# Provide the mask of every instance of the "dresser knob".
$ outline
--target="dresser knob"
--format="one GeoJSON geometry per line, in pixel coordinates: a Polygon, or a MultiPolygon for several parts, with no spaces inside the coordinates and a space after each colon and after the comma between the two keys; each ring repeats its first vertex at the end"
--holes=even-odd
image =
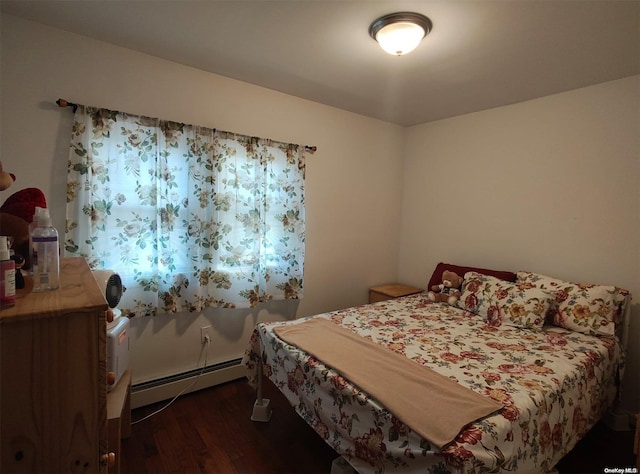
{"type": "Polygon", "coordinates": [[[110,371],[110,372],[107,373],[107,384],[109,385],[113,385],[115,382],[115,373],[110,371]]]}

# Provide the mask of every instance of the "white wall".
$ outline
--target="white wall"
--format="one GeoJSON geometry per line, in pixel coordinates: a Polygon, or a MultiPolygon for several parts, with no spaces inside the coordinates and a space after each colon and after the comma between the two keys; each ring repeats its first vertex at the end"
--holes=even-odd
{"type": "Polygon", "coordinates": [[[508,106],[420,125],[406,129],[399,278],[406,283],[425,286],[430,272],[439,261],[504,270],[529,270],[572,281],[612,284],[629,289],[636,297],[632,315],[632,332],[626,381],[626,404],[637,411],[640,406],[640,308],[640,85],[640,76],[628,78],[508,106]]]}
{"type": "Polygon", "coordinates": [[[318,151],[307,159],[307,238],[305,268],[305,296],[298,306],[274,302],[257,311],[218,311],[132,320],[132,363],[134,384],[196,368],[201,361],[200,326],[213,325],[214,338],[207,361],[213,364],[242,356],[251,331],[258,320],[291,318],[313,314],[366,302],[368,286],[397,280],[398,257],[397,253],[402,171],[400,164],[404,129],[399,127],[283,94],[9,16],[2,15],[1,48],[1,155],[5,170],[15,173],[19,180],[0,196],[2,200],[23,187],[38,187],[45,193],[58,231],[64,232],[66,166],[72,111],[56,107],[55,100],[61,97],[69,101],[168,119],[284,141],[317,146],[318,151]]]}

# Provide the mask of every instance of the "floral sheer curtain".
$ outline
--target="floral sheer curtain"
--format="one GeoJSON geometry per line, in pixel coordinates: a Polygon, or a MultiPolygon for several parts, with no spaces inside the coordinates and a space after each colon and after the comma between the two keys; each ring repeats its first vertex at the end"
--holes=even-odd
{"type": "Polygon", "coordinates": [[[78,105],[74,118],[68,165],[65,256],[85,256],[92,268],[112,269],[120,274],[127,289],[118,307],[129,317],[181,311],[199,311],[208,307],[251,307],[269,299],[302,298],[305,233],[304,183],[305,165],[305,147],[184,124],[78,105]]]}

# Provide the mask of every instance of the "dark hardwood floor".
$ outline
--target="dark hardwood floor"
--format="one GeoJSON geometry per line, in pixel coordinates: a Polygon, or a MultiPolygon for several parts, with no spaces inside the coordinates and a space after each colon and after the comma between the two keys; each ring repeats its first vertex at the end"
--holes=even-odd
{"type": "MultiPolygon", "coordinates": [[[[274,411],[272,420],[268,423],[252,422],[250,418],[256,393],[241,379],[180,397],[166,409],[146,420],[132,426],[131,437],[122,441],[121,470],[122,474],[199,473],[243,474],[248,473],[328,473],[337,454],[309,427],[299,418],[279,391],[272,384],[265,384],[264,397],[270,399],[274,411]]],[[[632,431],[614,432],[602,425],[597,425],[557,466],[560,474],[577,474],[604,473],[606,468],[635,466],[632,431]]],[[[160,403],[135,409],[131,418],[137,421],[167,403],[160,403]]]]}
{"type": "MultiPolygon", "coordinates": [[[[131,437],[122,442],[121,470],[123,474],[158,473],[241,473],[328,473],[336,453],[295,413],[281,393],[272,384],[265,384],[264,397],[270,399],[273,410],[273,418],[269,423],[254,422],[250,420],[256,393],[248,385],[244,378],[180,397],[166,409],[150,418],[132,426],[131,437]]],[[[132,421],[138,420],[161,407],[165,402],[133,410],[132,421]]]]}

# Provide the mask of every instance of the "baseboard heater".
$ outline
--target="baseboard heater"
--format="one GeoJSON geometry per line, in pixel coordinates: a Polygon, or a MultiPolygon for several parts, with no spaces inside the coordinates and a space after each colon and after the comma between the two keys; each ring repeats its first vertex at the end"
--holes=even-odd
{"type": "Polygon", "coordinates": [[[195,369],[149,381],[133,384],[131,390],[131,401],[132,409],[172,398],[197,378],[201,377],[190,389],[186,390],[184,394],[196,391],[243,377],[246,373],[246,369],[241,363],[243,359],[239,358],[220,363],[209,365],[203,369],[195,369]]]}

